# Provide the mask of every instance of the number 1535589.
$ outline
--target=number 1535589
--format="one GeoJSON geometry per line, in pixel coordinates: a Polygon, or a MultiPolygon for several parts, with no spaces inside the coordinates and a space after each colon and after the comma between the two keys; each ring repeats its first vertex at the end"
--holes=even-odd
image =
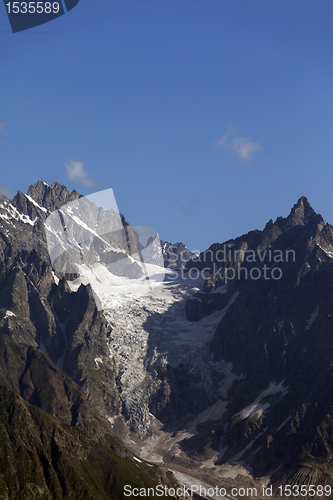
{"type": "Polygon", "coordinates": [[[37,13],[58,13],[60,8],[59,3],[57,2],[37,2],[33,1],[29,2],[21,2],[15,1],[13,2],[8,2],[6,5],[8,14],[12,13],[14,14],[19,13],[24,14],[28,13],[32,14],[37,13]]]}

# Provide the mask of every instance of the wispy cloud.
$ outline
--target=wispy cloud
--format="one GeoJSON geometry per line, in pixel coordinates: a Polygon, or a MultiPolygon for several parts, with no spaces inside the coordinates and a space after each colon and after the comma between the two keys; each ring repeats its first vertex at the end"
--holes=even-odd
{"type": "Polygon", "coordinates": [[[95,185],[95,181],[92,179],[83,162],[79,161],[76,159],[69,159],[64,162],[63,165],[65,169],[67,178],[69,181],[87,187],[92,187],[95,185]]]}
{"type": "Polygon", "coordinates": [[[4,196],[8,198],[8,199],[12,199],[13,198],[13,194],[10,189],[6,186],[5,185],[0,187],[0,199],[4,197],[4,196]]]}
{"type": "Polygon", "coordinates": [[[251,161],[254,153],[263,149],[261,143],[257,142],[253,142],[250,137],[241,137],[239,128],[232,125],[227,127],[224,135],[220,139],[215,142],[215,147],[227,150],[231,150],[236,158],[245,161],[251,161]]]}

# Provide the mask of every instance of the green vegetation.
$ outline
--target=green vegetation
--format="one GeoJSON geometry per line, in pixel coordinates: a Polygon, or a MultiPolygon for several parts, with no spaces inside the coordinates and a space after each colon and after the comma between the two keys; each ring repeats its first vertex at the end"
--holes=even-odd
{"type": "MultiPolygon", "coordinates": [[[[118,456],[115,452],[93,441],[84,432],[62,423],[38,407],[30,405],[19,396],[5,388],[0,386],[0,498],[10,498],[14,500],[47,499],[57,500],[66,499],[94,499],[102,500],[124,498],[124,488],[126,484],[140,488],[156,488],[157,482],[140,469],[140,466],[127,458],[118,456]]],[[[48,389],[44,393],[49,394],[48,389]]]]}

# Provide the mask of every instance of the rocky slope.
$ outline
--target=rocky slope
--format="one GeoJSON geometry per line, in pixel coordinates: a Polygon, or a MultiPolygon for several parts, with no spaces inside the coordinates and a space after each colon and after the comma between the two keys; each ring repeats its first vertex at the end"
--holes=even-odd
{"type": "Polygon", "coordinates": [[[138,488],[151,488],[155,490],[158,483],[144,471],[150,468],[140,462],[120,457],[109,448],[101,446],[82,432],[57,420],[36,406],[29,405],[15,393],[0,386],[0,444],[1,448],[0,465],[0,499],[58,499],[98,499],[123,498],[124,486],[128,484],[138,488]]]}

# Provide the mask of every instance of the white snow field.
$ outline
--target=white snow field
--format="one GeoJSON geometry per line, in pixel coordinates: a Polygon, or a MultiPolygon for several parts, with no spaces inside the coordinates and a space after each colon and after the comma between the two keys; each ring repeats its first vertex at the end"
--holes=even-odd
{"type": "Polygon", "coordinates": [[[232,372],[232,365],[224,362],[215,362],[207,344],[213,337],[217,326],[225,314],[228,308],[236,299],[238,294],[234,294],[226,307],[197,322],[188,322],[185,312],[185,300],[202,287],[203,281],[184,279],[171,280],[166,279],[160,287],[146,295],[142,295],[116,308],[105,310],[104,314],[112,330],[109,342],[110,355],[116,362],[121,397],[127,413],[129,414],[144,437],[140,455],[145,459],[161,462],[164,450],[175,448],[175,453],[180,454],[178,442],[197,433],[196,427],[200,422],[219,419],[225,411],[227,403],[225,399],[232,382],[238,378],[232,372]],[[199,375],[200,383],[216,402],[187,424],[183,430],[174,437],[169,433],[160,430],[161,424],[149,411],[149,397],[158,390],[160,381],[152,376],[152,371],[147,369],[148,365],[169,366],[175,368],[182,363],[191,366],[191,373],[199,375]],[[216,378],[220,381],[216,387],[216,378]]]}

